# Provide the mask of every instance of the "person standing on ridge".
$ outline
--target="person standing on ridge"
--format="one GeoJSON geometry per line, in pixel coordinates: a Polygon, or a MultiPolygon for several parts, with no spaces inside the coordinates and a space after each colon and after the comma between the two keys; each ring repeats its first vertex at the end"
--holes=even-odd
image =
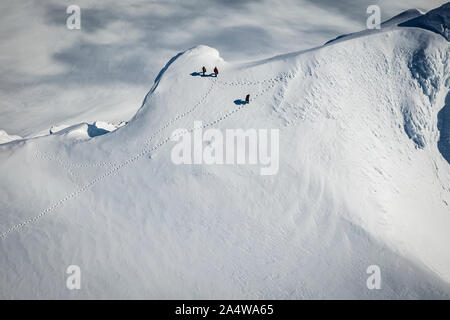
{"type": "Polygon", "coordinates": [[[250,96],[251,95],[247,94],[245,99],[245,103],[248,104],[249,104],[250,96]]]}
{"type": "Polygon", "coordinates": [[[215,77],[217,77],[219,72],[218,71],[217,67],[214,68],[215,77]]]}
{"type": "Polygon", "coordinates": [[[202,67],[202,72],[203,76],[205,76],[206,70],[205,66],[202,67]]]}

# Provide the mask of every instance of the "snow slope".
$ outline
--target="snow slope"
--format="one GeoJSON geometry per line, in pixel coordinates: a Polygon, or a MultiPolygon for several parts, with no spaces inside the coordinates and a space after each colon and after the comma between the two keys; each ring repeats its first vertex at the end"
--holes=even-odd
{"type": "Polygon", "coordinates": [[[414,27],[429,30],[437,33],[443,36],[449,42],[449,32],[448,27],[450,23],[450,3],[446,3],[435,9],[431,10],[425,14],[417,9],[411,9],[404,11],[390,19],[380,24],[380,29],[368,29],[353,33],[341,35],[324,43],[327,44],[342,40],[347,40],[349,39],[389,30],[398,26],[403,27],[414,27]]]}
{"type": "Polygon", "coordinates": [[[400,26],[411,27],[418,27],[433,31],[445,37],[448,42],[450,39],[450,32],[449,28],[450,20],[450,3],[446,3],[440,7],[430,11],[427,14],[418,16],[411,19],[403,22],[399,24],[400,26]]]}
{"type": "Polygon", "coordinates": [[[16,140],[23,138],[22,137],[14,135],[10,135],[5,131],[4,130],[0,130],[0,144],[1,144],[9,142],[16,140]]]}
{"type": "MultiPolygon", "coordinates": [[[[92,123],[99,120],[115,123],[129,120],[136,112],[155,77],[167,60],[181,50],[202,44],[217,48],[228,61],[240,61],[260,59],[282,53],[301,50],[317,46],[338,35],[365,28],[367,1],[285,0],[232,1],[228,0],[124,0],[120,1],[64,0],[20,0],[0,2],[0,11],[5,13],[0,21],[0,129],[12,134],[28,138],[48,133],[52,126],[70,126],[81,122],[92,123]],[[81,30],[70,30],[66,29],[67,9],[68,5],[79,5],[81,10],[81,30]]],[[[378,0],[377,4],[382,8],[382,18],[391,17],[405,9],[418,7],[426,11],[441,5],[446,0],[378,0]]]]}
{"type": "Polygon", "coordinates": [[[442,120],[438,126],[438,115],[446,103],[449,85],[449,44],[440,34],[418,28],[393,28],[340,40],[318,48],[245,63],[229,63],[221,58],[218,51],[206,46],[198,46],[177,55],[163,68],[136,115],[125,126],[106,134],[89,136],[87,124],[67,128],[54,134],[0,145],[0,270],[0,298],[420,298],[450,298],[450,167],[439,145],[442,120]],[[250,165],[174,165],[169,157],[174,144],[169,138],[177,128],[193,129],[194,121],[202,121],[204,128],[280,128],[280,170],[273,176],[259,176],[259,167],[250,165]],[[82,273],[82,290],[69,291],[66,287],[66,268],[72,264],[80,266],[82,273]],[[379,265],[382,273],[382,290],[367,290],[367,266],[379,265]],[[202,65],[220,68],[219,78],[195,76],[202,65]],[[250,105],[235,105],[234,100],[244,98],[248,92],[252,98],[250,105]]]}

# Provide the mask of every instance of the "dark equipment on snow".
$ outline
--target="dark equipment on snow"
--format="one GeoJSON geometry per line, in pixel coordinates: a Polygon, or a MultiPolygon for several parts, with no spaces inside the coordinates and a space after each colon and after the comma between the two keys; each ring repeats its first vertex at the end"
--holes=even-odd
{"type": "Polygon", "coordinates": [[[248,104],[249,104],[250,96],[251,95],[247,94],[245,99],[245,103],[248,104]]]}
{"type": "Polygon", "coordinates": [[[206,70],[205,66],[202,67],[202,72],[203,76],[205,76],[206,70]]]}
{"type": "Polygon", "coordinates": [[[215,77],[217,77],[219,72],[218,71],[217,67],[214,68],[215,77]]]}

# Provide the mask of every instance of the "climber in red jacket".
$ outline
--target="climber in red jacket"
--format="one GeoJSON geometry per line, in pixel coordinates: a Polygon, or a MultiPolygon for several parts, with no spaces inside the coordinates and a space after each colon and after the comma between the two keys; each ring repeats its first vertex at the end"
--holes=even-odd
{"type": "Polygon", "coordinates": [[[215,77],[217,77],[219,72],[218,71],[217,67],[214,68],[215,77]]]}

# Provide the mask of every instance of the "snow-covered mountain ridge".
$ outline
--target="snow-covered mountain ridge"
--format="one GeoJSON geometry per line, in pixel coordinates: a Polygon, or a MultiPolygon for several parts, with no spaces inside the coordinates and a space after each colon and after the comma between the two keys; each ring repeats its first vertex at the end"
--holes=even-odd
{"type": "MultiPolygon", "coordinates": [[[[110,298],[114,297],[185,298],[448,298],[450,293],[450,232],[450,168],[442,137],[448,135],[448,125],[442,125],[442,110],[448,110],[449,67],[448,42],[439,34],[427,30],[394,26],[389,29],[355,37],[347,37],[318,48],[257,61],[235,64],[224,61],[216,49],[198,46],[176,56],[164,67],[137,114],[124,126],[105,135],[70,135],[71,130],[38,138],[14,141],[0,146],[1,176],[0,214],[1,297],[110,298]],[[204,128],[276,128],[280,130],[280,169],[277,175],[261,177],[257,168],[246,165],[174,165],[170,157],[172,132],[179,128],[193,129],[194,121],[202,121],[204,128]],[[64,279],[66,266],[78,264],[83,272],[83,289],[76,292],[67,290],[64,279]],[[368,290],[366,268],[374,264],[380,266],[383,278],[382,290],[368,290]],[[216,65],[220,71],[218,78],[199,76],[196,72],[204,65],[210,70],[216,65]],[[233,102],[248,94],[252,97],[250,105],[238,105],[233,102]]],[[[73,128],[77,133],[90,127],[85,126],[73,128]]]]}

